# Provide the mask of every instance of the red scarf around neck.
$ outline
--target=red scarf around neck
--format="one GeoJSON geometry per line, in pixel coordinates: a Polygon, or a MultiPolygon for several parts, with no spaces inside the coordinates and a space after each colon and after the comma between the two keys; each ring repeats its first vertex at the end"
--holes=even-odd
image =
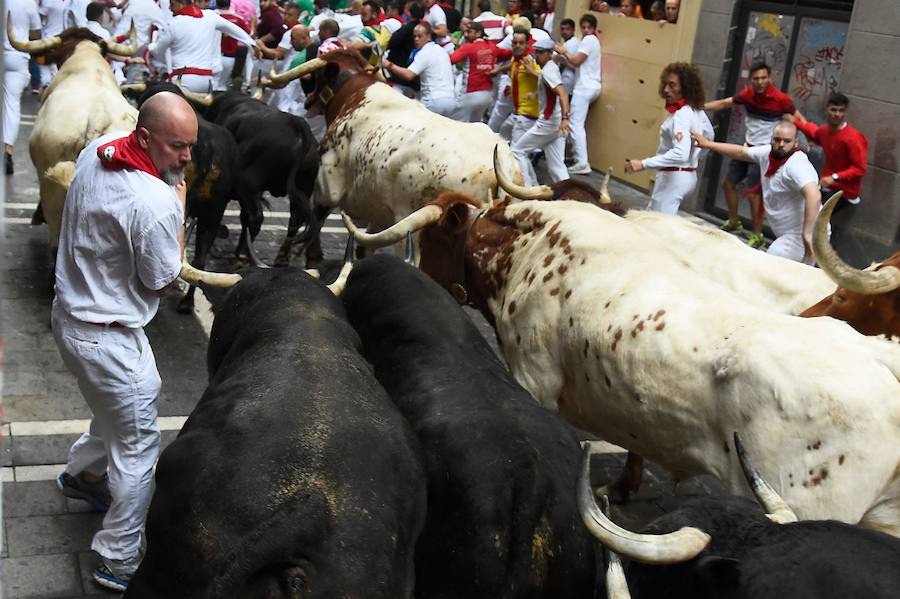
{"type": "Polygon", "coordinates": [[[136,130],[129,135],[109,142],[98,147],[97,154],[104,168],[111,170],[139,170],[160,179],[158,171],[145,151],[140,145],[137,136],[136,130]]]}
{"type": "Polygon", "coordinates": [[[687,101],[683,98],[674,103],[667,103],[665,108],[668,113],[673,114],[679,109],[687,105],[687,101]]]}
{"type": "Polygon", "coordinates": [[[177,16],[188,16],[196,18],[203,18],[203,13],[201,9],[195,5],[191,4],[185,6],[174,15],[177,16]]]}
{"type": "Polygon", "coordinates": [[[790,154],[781,159],[773,157],[772,153],[769,154],[769,161],[767,169],[765,173],[765,177],[769,178],[773,176],[797,151],[803,151],[796,147],[790,154]]]}

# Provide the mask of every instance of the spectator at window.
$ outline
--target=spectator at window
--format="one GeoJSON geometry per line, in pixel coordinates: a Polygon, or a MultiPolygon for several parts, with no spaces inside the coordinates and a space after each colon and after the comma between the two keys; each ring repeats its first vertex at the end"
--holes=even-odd
{"type": "Polygon", "coordinates": [[[642,18],[642,12],[640,4],[638,4],[637,0],[622,0],[619,15],[632,18],[642,18]]]}
{"type": "Polygon", "coordinates": [[[661,23],[669,22],[666,19],[665,4],[664,0],[654,0],[649,9],[649,19],[661,23]]]}
{"type": "Polygon", "coordinates": [[[606,1],[602,0],[591,0],[590,5],[590,10],[596,12],[603,13],[607,14],[610,13],[610,6],[606,1]]]}
{"type": "Polygon", "coordinates": [[[676,23],[678,19],[680,4],[680,0],[666,0],[665,5],[666,20],[670,23],[676,23]]]}

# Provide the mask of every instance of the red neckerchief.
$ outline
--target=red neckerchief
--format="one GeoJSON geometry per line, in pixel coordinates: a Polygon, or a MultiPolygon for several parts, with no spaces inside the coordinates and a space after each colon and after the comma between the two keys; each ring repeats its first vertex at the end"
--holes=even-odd
{"type": "Polygon", "coordinates": [[[140,170],[157,178],[161,178],[156,168],[145,151],[140,145],[137,136],[136,130],[129,135],[109,142],[98,147],[97,154],[104,168],[111,170],[140,170]]]}
{"type": "Polygon", "coordinates": [[[196,18],[202,18],[203,14],[202,10],[198,7],[192,4],[183,7],[182,9],[175,13],[175,16],[188,16],[196,18]]]}
{"type": "Polygon", "coordinates": [[[683,98],[674,103],[667,103],[665,108],[668,113],[673,114],[678,110],[683,107],[687,105],[687,101],[683,98]]]}
{"type": "Polygon", "coordinates": [[[764,176],[768,178],[774,176],[777,172],[794,154],[800,148],[794,148],[796,149],[782,159],[773,157],[772,153],[769,154],[769,162],[764,176]]]}

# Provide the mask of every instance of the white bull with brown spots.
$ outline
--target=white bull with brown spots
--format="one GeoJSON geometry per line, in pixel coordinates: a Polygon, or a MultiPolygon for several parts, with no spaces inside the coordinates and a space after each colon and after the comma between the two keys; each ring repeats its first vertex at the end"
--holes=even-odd
{"type": "MultiPolygon", "coordinates": [[[[515,377],[545,406],[560,412],[574,424],[660,463],[678,479],[702,473],[715,474],[733,493],[750,493],[728,440],[738,430],[764,473],[802,519],[837,519],[900,535],[900,351],[894,343],[862,336],[844,323],[829,319],[804,319],[758,308],[730,290],[698,274],[654,235],[627,221],[594,206],[573,202],[522,202],[480,211],[477,202],[458,194],[447,194],[409,218],[430,224],[421,231],[421,267],[458,298],[479,308],[496,327],[501,348],[515,377]]],[[[405,221],[378,236],[386,243],[407,233],[405,221]]],[[[356,240],[367,244],[372,238],[355,230],[356,240]]]]}
{"type": "Polygon", "coordinates": [[[510,177],[520,185],[523,180],[509,146],[483,123],[462,123],[436,114],[377,80],[367,62],[354,50],[336,50],[272,78],[280,83],[310,74],[315,88],[307,97],[307,107],[313,113],[324,111],[329,130],[320,145],[321,160],[314,197],[317,207],[330,209],[339,206],[355,218],[365,219],[375,231],[388,227],[447,191],[459,191],[470,195],[486,207],[498,196],[498,186],[493,164],[493,152],[498,143],[503,157],[513,163],[510,177]]]}

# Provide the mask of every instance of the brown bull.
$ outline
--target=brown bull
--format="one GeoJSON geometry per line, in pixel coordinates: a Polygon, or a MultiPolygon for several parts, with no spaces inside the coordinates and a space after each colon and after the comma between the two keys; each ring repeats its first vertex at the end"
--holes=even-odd
{"type": "Polygon", "coordinates": [[[829,242],[826,229],[837,199],[832,197],[817,217],[813,238],[814,251],[818,264],[838,286],[834,292],[800,314],[804,317],[828,316],[845,321],[864,335],[900,336],[900,251],[878,265],[864,270],[855,269],[841,260],[829,242]]]}

